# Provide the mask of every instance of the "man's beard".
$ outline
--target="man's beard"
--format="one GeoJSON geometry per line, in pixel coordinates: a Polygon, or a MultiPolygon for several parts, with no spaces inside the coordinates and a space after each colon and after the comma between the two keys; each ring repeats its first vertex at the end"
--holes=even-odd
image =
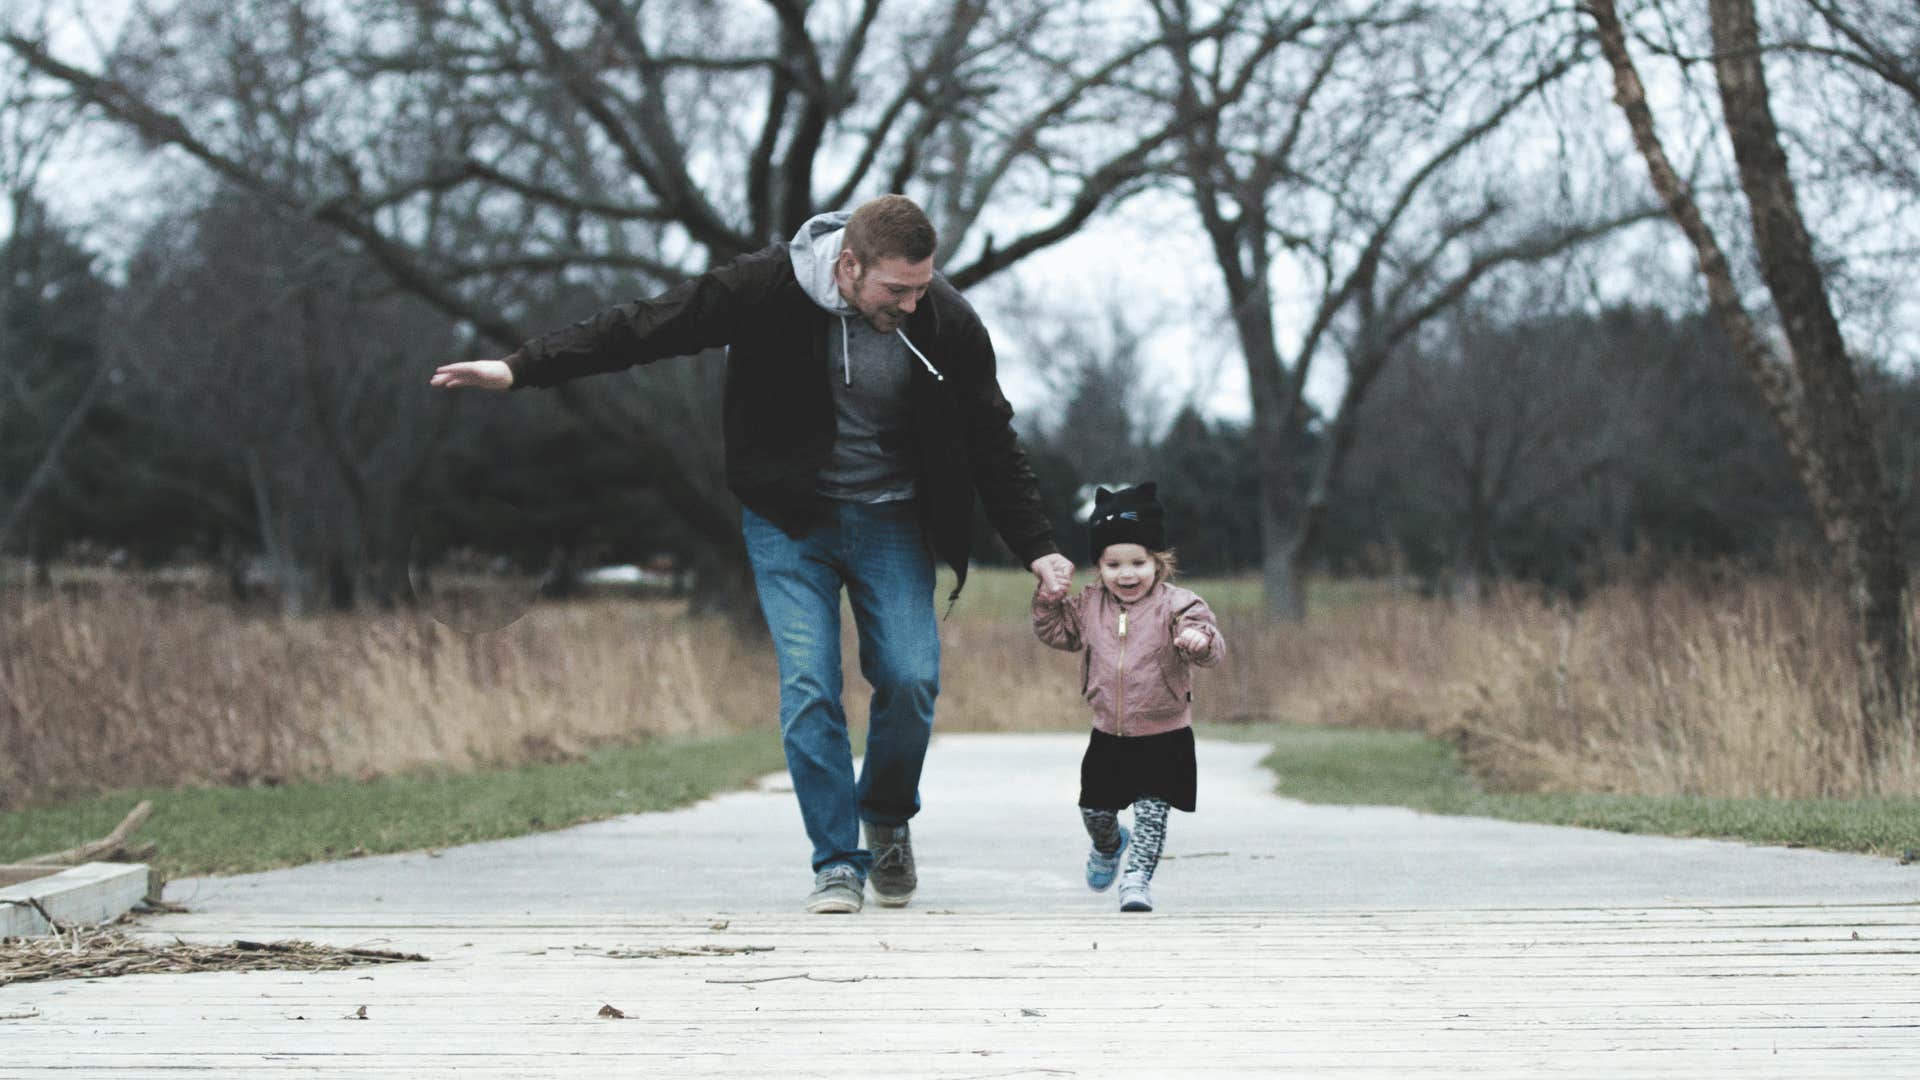
{"type": "Polygon", "coordinates": [[[876,331],[884,334],[894,332],[904,320],[903,313],[883,308],[866,309],[862,307],[858,299],[862,294],[867,271],[863,266],[852,278],[851,284],[854,297],[853,305],[864,320],[876,331]]]}

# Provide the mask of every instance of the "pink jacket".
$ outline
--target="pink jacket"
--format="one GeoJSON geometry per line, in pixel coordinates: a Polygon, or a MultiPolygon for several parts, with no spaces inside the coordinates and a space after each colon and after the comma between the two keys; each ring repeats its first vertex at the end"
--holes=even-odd
{"type": "Polygon", "coordinates": [[[1035,597],[1032,608],[1033,625],[1039,640],[1056,649],[1083,652],[1081,692],[1093,709],[1096,729],[1119,736],[1155,735],[1191,726],[1191,666],[1214,666],[1225,654],[1225,643],[1208,604],[1193,592],[1167,583],[1157,584],[1146,596],[1130,605],[1121,603],[1097,582],[1075,595],[1050,603],[1035,597]],[[1187,626],[1201,627],[1211,641],[1206,652],[1190,659],[1172,644],[1176,635],[1187,626]]]}

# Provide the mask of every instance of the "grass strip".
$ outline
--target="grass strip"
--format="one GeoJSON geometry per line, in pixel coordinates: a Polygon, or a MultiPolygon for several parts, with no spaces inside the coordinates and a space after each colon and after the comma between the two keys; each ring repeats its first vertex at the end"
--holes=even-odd
{"type": "Polygon", "coordinates": [[[363,782],[339,780],[255,788],[140,789],[93,796],[56,806],[0,813],[0,863],[69,847],[103,836],[142,798],[154,801],[154,814],[131,842],[155,842],[158,850],[151,862],[170,877],[215,873],[239,873],[349,856],[433,848],[520,835],[628,813],[665,810],[743,785],[784,768],[780,740],[770,732],[759,731],[704,739],[661,741],[595,751],[583,761],[456,774],[411,774],[363,782]]]}
{"type": "Polygon", "coordinates": [[[1206,736],[1270,743],[1274,749],[1262,762],[1275,773],[1277,794],[1311,803],[1354,805],[1396,805],[1434,814],[1482,816],[1512,821],[1576,826],[1626,833],[1724,839],[1907,858],[1920,844],[1920,802],[1905,800],[1786,800],[1563,793],[1526,794],[1485,792],[1461,764],[1451,744],[1416,732],[1252,724],[1207,726],[1206,736]]]}

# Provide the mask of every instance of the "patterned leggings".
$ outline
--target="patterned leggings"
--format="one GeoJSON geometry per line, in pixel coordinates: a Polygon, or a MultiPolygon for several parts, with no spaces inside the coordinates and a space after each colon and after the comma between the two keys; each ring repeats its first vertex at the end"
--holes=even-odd
{"type": "MultiPolygon", "coordinates": [[[[1133,804],[1132,839],[1127,858],[1126,872],[1150,880],[1161,857],[1170,807],[1165,800],[1145,796],[1133,804]]],[[[1080,807],[1083,822],[1096,848],[1103,852],[1111,852],[1119,846],[1120,840],[1117,811],[1080,807]]]]}

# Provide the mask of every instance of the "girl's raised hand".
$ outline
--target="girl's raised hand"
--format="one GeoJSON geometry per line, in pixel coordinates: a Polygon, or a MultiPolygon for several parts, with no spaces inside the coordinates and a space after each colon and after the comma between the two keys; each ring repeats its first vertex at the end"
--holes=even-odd
{"type": "Polygon", "coordinates": [[[1196,626],[1188,626],[1176,636],[1174,645],[1189,656],[1204,654],[1208,649],[1211,639],[1207,632],[1196,626]]]}

